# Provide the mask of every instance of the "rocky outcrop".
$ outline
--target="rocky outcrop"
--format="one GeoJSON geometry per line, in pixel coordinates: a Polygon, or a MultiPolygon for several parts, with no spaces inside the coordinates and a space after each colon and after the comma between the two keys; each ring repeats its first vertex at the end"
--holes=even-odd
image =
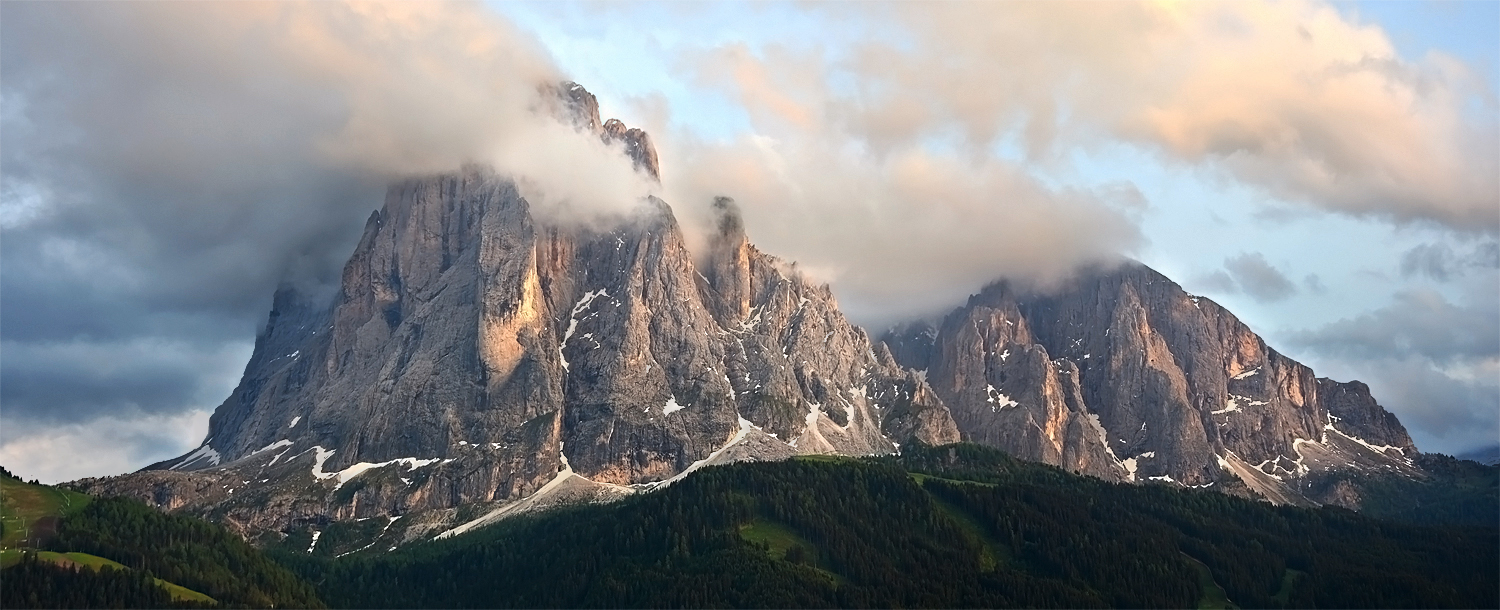
{"type": "MultiPolygon", "coordinates": [[[[749,243],[732,201],[714,201],[720,227],[702,261],[694,262],[670,206],[651,197],[610,227],[538,223],[512,180],[476,165],[455,173],[393,184],[344,269],[339,294],[324,303],[290,288],[282,289],[239,387],[213,414],[206,443],[190,454],[152,466],[153,471],[85,484],[93,489],[141,497],[160,506],[190,511],[222,511],[250,530],[280,529],[295,520],[350,519],[444,510],[467,504],[504,503],[558,487],[649,488],[698,467],[731,459],[776,459],[807,453],[890,454],[910,438],[937,444],[959,440],[953,420],[934,392],[843,316],[828,286],[809,282],[791,265],[761,252],[749,243]]],[[[577,85],[563,84],[555,98],[578,127],[624,144],[643,172],[656,173],[649,137],[612,120],[600,123],[594,97],[577,85]]]]}
{"type": "Polygon", "coordinates": [[[1271,486],[1322,469],[1368,466],[1410,470],[1411,440],[1396,418],[1377,405],[1363,384],[1317,379],[1311,370],[1273,350],[1229,312],[1208,299],[1187,294],[1175,283],[1137,262],[1111,269],[1089,271],[1057,290],[1027,293],[1003,282],[988,287],[946,318],[934,334],[917,325],[899,328],[886,335],[908,366],[926,368],[928,380],[952,411],[965,439],[1002,448],[1019,456],[1102,477],[1202,485],[1242,479],[1229,464],[1241,462],[1261,471],[1271,486]]]}

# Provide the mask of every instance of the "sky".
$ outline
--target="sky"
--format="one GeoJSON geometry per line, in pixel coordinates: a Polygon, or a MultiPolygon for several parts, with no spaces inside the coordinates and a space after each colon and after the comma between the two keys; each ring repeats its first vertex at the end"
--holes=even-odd
{"type": "Polygon", "coordinates": [[[483,161],[520,177],[540,213],[563,222],[608,215],[648,192],[669,201],[692,241],[716,195],[739,201],[751,241],[832,286],[847,314],[876,333],[892,323],[943,314],[988,282],[1005,276],[1046,286],[1084,265],[1130,256],[1229,308],[1276,349],[1337,380],[1365,380],[1380,403],[1400,417],[1421,450],[1459,454],[1500,440],[1500,2],[1319,2],[1267,3],[1006,2],[974,3],[6,3],[0,4],[0,464],[25,477],[51,482],[123,473],[184,452],[202,442],[209,415],[236,385],[279,284],[333,287],[367,217],[391,180],[483,161]],[[662,183],[642,181],[616,151],[536,116],[536,84],[576,80],[598,96],[602,114],[650,131],[661,158],[662,183]]]}

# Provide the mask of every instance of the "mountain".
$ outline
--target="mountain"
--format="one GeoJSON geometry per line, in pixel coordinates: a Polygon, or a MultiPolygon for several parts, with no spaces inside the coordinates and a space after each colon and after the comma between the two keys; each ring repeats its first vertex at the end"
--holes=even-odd
{"type": "Polygon", "coordinates": [[[1085,271],[1062,286],[1043,291],[1019,289],[1009,282],[993,283],[935,326],[918,323],[892,329],[883,337],[900,363],[920,371],[952,412],[966,440],[1000,448],[1019,456],[1114,481],[1160,480],[1190,486],[1228,485],[1281,503],[1340,502],[1337,490],[1308,489],[1309,480],[1330,472],[1398,473],[1413,477],[1423,476],[1412,462],[1417,452],[1403,425],[1374,401],[1366,384],[1317,378],[1311,369],[1275,351],[1230,312],[1206,298],[1189,294],[1168,278],[1139,263],[1085,271]]]}
{"type": "Polygon", "coordinates": [[[1500,543],[1495,527],[1415,526],[1380,521],[1338,508],[1300,509],[1163,484],[1119,485],[1012,458],[995,450],[968,444],[941,447],[905,446],[900,457],[858,458],[801,457],[778,462],[712,467],[660,493],[644,494],[605,506],[581,506],[516,520],[460,538],[415,544],[392,553],[358,553],[334,560],[335,549],[309,556],[294,541],[281,556],[335,607],[1233,607],[1495,607],[1500,543]]]}
{"type": "MultiPolygon", "coordinates": [[[[937,444],[960,439],[949,412],[926,384],[842,315],[828,286],[811,283],[791,265],[750,246],[732,200],[716,200],[717,230],[701,264],[695,264],[670,207],[650,198],[610,228],[538,223],[512,180],[475,165],[459,173],[404,181],[389,188],[384,208],[371,215],[332,302],[319,301],[293,287],[280,288],[239,387],[214,413],[205,443],[188,454],[127,477],[78,484],[101,493],[133,495],[170,510],[185,509],[225,521],[248,534],[279,531],[291,525],[441,510],[431,528],[452,527],[455,506],[512,501],[546,489],[574,500],[611,498],[664,483],[705,464],[738,459],[778,459],[804,453],[884,454],[911,438],[937,444]]],[[[657,173],[649,138],[614,121],[599,124],[594,97],[567,83],[556,92],[578,126],[608,141],[620,138],[645,172],[657,173]]]]}
{"type": "MultiPolygon", "coordinates": [[[[888,455],[913,442],[937,445],[968,440],[1110,481],[1155,481],[1217,488],[1283,503],[1361,505],[1359,477],[1379,473],[1421,478],[1411,441],[1397,420],[1377,405],[1363,384],[1330,382],[1273,350],[1228,312],[1137,263],[1087,271],[1059,290],[1025,292],[1003,282],[990,286],[934,327],[906,326],[875,340],[843,316],[830,289],[750,244],[736,204],[726,197],[707,202],[717,222],[702,251],[690,254],[671,206],[650,196],[613,222],[541,221],[513,179],[474,165],[454,173],[409,179],[390,186],[383,208],[373,213],[331,299],[290,285],[280,288],[239,385],[213,415],[202,446],[131,475],[74,482],[89,493],[131,496],[163,509],[205,516],[266,544],[369,519],[364,546],[456,534],[502,518],[557,505],[607,501],[667,486],[705,465],[813,454],[888,455]]],[[[545,89],[543,110],[616,147],[648,178],[662,172],[647,133],[600,117],[595,97],[572,82],[545,89]]]]}

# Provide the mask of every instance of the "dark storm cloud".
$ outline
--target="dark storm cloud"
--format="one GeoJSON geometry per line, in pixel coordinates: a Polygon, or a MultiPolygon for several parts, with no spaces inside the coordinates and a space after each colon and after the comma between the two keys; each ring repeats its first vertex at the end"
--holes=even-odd
{"type": "Polygon", "coordinates": [[[134,414],[171,414],[222,399],[225,382],[232,380],[248,355],[249,342],[195,344],[156,338],[122,342],[21,343],[4,341],[5,366],[0,369],[0,385],[4,385],[6,419],[22,414],[26,419],[54,424],[87,420],[101,413],[123,416],[134,414]]]}
{"type": "MultiPolygon", "coordinates": [[[[1455,378],[1413,360],[1400,361],[1386,361],[1374,368],[1370,386],[1381,402],[1396,411],[1404,424],[1415,433],[1439,439],[1440,447],[1454,453],[1495,441],[1494,431],[1500,423],[1500,386],[1493,381],[1455,378]]],[[[1429,451],[1437,450],[1431,442],[1424,448],[1429,451]]]]}
{"type": "MultiPolygon", "coordinates": [[[[131,443],[186,438],[180,431],[118,435],[100,426],[203,425],[199,414],[223,401],[248,356],[248,342],[264,319],[272,293],[283,281],[331,291],[369,213],[381,206],[385,185],[397,178],[455,169],[466,162],[488,163],[523,179],[522,189],[541,214],[606,212],[647,192],[623,153],[538,113],[539,85],[562,79],[541,46],[475,4],[284,2],[186,3],[48,3],[7,3],[0,26],[0,244],[0,361],[0,401],[4,406],[0,451],[9,460],[41,448],[105,437],[131,443]]],[[[161,455],[163,448],[117,448],[115,456],[161,455]]]]}

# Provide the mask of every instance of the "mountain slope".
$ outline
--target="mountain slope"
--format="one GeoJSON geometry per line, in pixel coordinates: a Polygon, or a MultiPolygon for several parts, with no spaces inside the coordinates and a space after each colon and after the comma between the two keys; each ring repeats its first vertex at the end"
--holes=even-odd
{"type": "Polygon", "coordinates": [[[5,607],[139,607],[243,605],[262,607],[322,607],[311,587],[220,526],[187,517],[165,515],[139,502],[117,498],[93,498],[48,486],[26,484],[0,472],[0,496],[6,508],[6,544],[0,554],[0,587],[5,607]],[[36,502],[51,497],[53,502],[36,502]]]}
{"type": "Polygon", "coordinates": [[[584,506],[518,520],[465,537],[411,546],[394,553],[323,560],[295,551],[284,556],[336,605],[366,607],[616,607],[721,606],[752,607],[867,606],[1000,607],[1195,606],[1215,587],[1240,606],[1442,607],[1493,606],[1497,599],[1494,576],[1500,565],[1496,528],[1420,527],[1381,522],[1336,508],[1312,510],[1270,506],[1203,490],[1182,490],[1163,485],[1121,486],[1014,459],[977,445],[941,447],[907,446],[899,458],[812,458],[711,468],[668,489],[606,506],[584,506]],[[1199,582],[1199,564],[1207,569],[1209,588],[1199,582]]]}

